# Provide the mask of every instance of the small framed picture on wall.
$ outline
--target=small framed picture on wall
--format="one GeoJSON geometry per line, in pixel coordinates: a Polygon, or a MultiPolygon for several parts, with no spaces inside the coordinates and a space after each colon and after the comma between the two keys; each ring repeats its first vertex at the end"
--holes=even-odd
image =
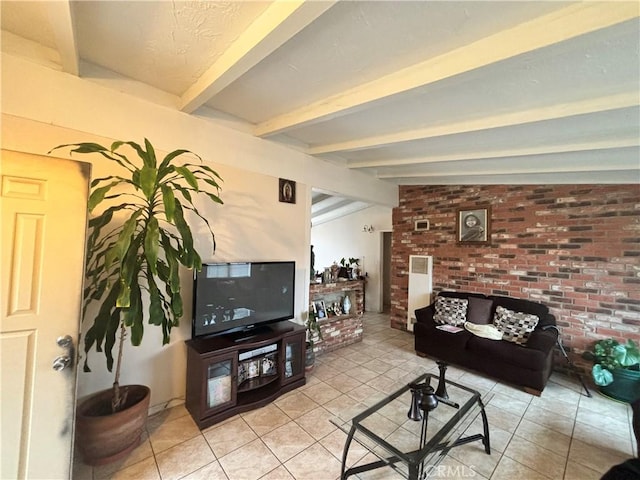
{"type": "Polygon", "coordinates": [[[475,209],[458,209],[457,214],[457,242],[464,244],[488,244],[490,241],[490,207],[484,207],[475,209]]]}
{"type": "Polygon", "coordinates": [[[296,204],[296,183],[297,182],[281,178],[279,180],[279,202],[287,203],[296,204]]]}

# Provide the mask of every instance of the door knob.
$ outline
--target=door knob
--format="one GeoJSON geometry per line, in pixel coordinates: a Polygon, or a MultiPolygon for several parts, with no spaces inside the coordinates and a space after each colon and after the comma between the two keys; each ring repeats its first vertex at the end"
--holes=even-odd
{"type": "Polygon", "coordinates": [[[58,337],[57,342],[56,340],[57,345],[63,348],[69,348],[73,346],[73,340],[71,336],[70,335],[66,335],[64,336],[58,337]]]}
{"type": "Polygon", "coordinates": [[[65,369],[71,362],[71,360],[69,356],[65,355],[61,356],[58,356],[53,362],[53,369],[56,371],[61,371],[65,369]]]}

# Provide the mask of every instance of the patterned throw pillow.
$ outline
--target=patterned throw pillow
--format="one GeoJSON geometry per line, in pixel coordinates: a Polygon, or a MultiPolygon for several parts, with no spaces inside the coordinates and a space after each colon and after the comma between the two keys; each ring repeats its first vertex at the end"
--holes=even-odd
{"type": "Polygon", "coordinates": [[[535,328],[539,321],[539,317],[535,315],[521,312],[517,312],[498,306],[494,316],[493,323],[497,329],[503,333],[503,340],[513,342],[519,345],[525,345],[531,333],[535,328]]]}
{"type": "Polygon", "coordinates": [[[449,297],[437,297],[435,307],[434,322],[441,325],[448,324],[456,326],[462,326],[466,320],[467,309],[468,305],[468,300],[464,299],[449,297]]]}

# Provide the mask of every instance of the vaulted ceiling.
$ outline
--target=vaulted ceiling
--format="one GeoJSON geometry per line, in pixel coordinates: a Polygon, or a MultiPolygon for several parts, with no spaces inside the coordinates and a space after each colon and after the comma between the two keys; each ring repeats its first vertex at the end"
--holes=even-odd
{"type": "MultiPolygon", "coordinates": [[[[624,183],[640,181],[640,6],[639,2],[475,1],[222,1],[176,2],[80,1],[30,2],[2,0],[2,51],[23,56],[129,93],[275,141],[349,169],[356,169],[396,184],[624,183]]],[[[316,193],[316,210],[330,209],[326,201],[340,202],[316,193]]]]}

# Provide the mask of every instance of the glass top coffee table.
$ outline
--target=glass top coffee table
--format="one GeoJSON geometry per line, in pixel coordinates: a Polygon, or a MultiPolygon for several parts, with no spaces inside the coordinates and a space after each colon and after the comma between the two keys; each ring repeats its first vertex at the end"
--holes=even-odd
{"type": "Polygon", "coordinates": [[[348,435],[343,452],[341,476],[343,480],[350,476],[383,467],[390,467],[408,479],[426,479],[446,454],[454,447],[481,440],[487,454],[491,454],[488,422],[480,393],[462,385],[445,379],[442,373],[439,382],[437,376],[429,373],[421,376],[412,382],[346,422],[332,421],[348,435]],[[351,444],[354,440],[378,457],[377,461],[347,468],[347,458],[351,444]],[[480,414],[482,425],[475,421],[480,414]]]}

